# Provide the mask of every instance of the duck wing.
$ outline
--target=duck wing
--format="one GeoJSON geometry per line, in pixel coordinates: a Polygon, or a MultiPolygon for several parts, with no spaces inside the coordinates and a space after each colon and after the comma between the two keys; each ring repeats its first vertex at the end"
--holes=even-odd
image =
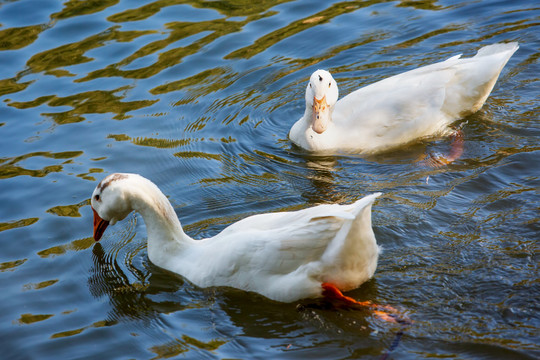
{"type": "Polygon", "coordinates": [[[336,126],[355,147],[376,150],[397,145],[441,131],[447,124],[445,114],[441,112],[447,93],[447,86],[456,73],[452,67],[440,67],[429,71],[413,71],[397,75],[360,89],[346,96],[336,104],[333,117],[336,126]]]}
{"type": "Polygon", "coordinates": [[[240,255],[236,256],[236,268],[251,266],[256,267],[258,271],[279,275],[287,274],[304,265],[320,259],[345,222],[354,220],[354,215],[347,210],[347,206],[326,204],[299,211],[262,214],[251,216],[231,225],[223,230],[218,236],[219,240],[230,239],[231,248],[237,247],[245,256],[240,255]]]}
{"type": "Polygon", "coordinates": [[[212,240],[211,253],[207,255],[213,259],[211,264],[207,266],[207,273],[212,273],[212,285],[227,285],[258,292],[272,299],[282,301],[293,301],[301,298],[321,296],[321,283],[330,281],[344,289],[355,288],[373,275],[376,267],[378,249],[371,225],[371,205],[380,194],[376,193],[365,197],[350,205],[321,205],[300,211],[255,215],[240,221],[228,227],[212,240]]]}
{"type": "Polygon", "coordinates": [[[420,138],[443,133],[451,122],[480,109],[489,95],[501,71],[508,60],[518,48],[517,43],[489,45],[480,49],[474,57],[462,58],[458,55],[441,62],[429,65],[393,76],[355,91],[338,101],[334,108],[333,119],[338,131],[339,143],[345,143],[350,147],[376,150],[392,147],[420,138]]]}

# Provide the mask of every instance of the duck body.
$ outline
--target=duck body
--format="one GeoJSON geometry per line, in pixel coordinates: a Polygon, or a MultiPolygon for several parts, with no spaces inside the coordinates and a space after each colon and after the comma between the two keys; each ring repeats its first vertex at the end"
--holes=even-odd
{"type": "Polygon", "coordinates": [[[289,302],[304,298],[315,298],[323,295],[322,283],[330,283],[340,290],[345,291],[356,288],[373,276],[377,265],[379,250],[371,225],[371,205],[379,194],[369,195],[350,205],[327,204],[296,211],[254,215],[234,223],[212,238],[194,240],[185,234],[173,209],[166,197],[152,182],[136,174],[113,174],[103,180],[95,189],[92,198],[92,207],[94,211],[94,237],[98,241],[107,225],[123,219],[133,210],[141,214],[147,227],[149,259],[156,265],[184,277],[200,287],[227,286],[256,292],[276,301],[289,302]]]}
{"type": "Polygon", "coordinates": [[[349,151],[363,153],[373,153],[389,149],[418,139],[436,135],[444,135],[452,122],[480,109],[489,95],[502,69],[512,55],[519,48],[517,43],[491,45],[481,48],[475,56],[470,58],[461,58],[459,54],[444,61],[399,74],[356,90],[338,101],[338,91],[336,82],[328,71],[318,70],[312,74],[306,90],[306,109],[303,117],[294,124],[289,133],[290,140],[300,147],[309,151],[322,152],[349,151]]]}

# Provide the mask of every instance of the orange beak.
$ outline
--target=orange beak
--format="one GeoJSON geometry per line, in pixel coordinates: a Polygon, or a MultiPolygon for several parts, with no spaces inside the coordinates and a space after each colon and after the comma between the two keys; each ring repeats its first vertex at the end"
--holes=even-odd
{"type": "Polygon", "coordinates": [[[330,116],[329,107],[326,101],[326,96],[319,100],[315,96],[313,100],[312,115],[312,128],[316,133],[321,134],[325,131],[330,121],[330,116]]]}
{"type": "Polygon", "coordinates": [[[103,220],[98,214],[93,207],[92,208],[94,215],[94,225],[93,236],[95,240],[95,241],[99,241],[101,238],[104,232],[109,224],[109,221],[103,220]]]}

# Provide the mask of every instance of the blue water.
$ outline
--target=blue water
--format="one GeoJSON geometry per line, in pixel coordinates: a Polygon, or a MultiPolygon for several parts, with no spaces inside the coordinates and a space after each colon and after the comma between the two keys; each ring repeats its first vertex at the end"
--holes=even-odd
{"type": "Polygon", "coordinates": [[[0,2],[0,299],[0,342],[3,359],[110,359],[210,358],[263,359],[377,359],[387,356],[394,359],[531,359],[540,357],[539,180],[540,7],[537,1],[233,1],[21,0],[0,2]],[[185,279],[157,268],[147,258],[145,225],[136,214],[108,229],[101,243],[94,243],[89,198],[98,181],[112,172],[135,172],[153,180],[170,199],[187,233],[196,238],[212,236],[231,223],[252,214],[304,208],[319,203],[348,203],[376,190],[384,193],[373,208],[373,227],[383,251],[374,278],[347,296],[396,306],[415,322],[406,328],[384,322],[367,312],[329,308],[311,300],[284,305],[251,293],[225,288],[198,288],[185,279]],[[415,161],[425,153],[446,152],[451,142],[446,138],[424,141],[376,156],[313,156],[293,146],[287,138],[288,130],[303,113],[305,84],[312,72],[320,67],[332,71],[343,96],[357,88],[395,74],[459,54],[470,57],[483,45],[517,40],[521,46],[508,63],[482,110],[453,124],[465,133],[463,156],[448,166],[432,168],[415,161]]]}

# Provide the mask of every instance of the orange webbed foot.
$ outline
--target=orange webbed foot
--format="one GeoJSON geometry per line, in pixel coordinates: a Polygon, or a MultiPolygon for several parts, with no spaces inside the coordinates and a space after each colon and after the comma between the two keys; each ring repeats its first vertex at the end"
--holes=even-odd
{"type": "Polygon", "coordinates": [[[418,160],[421,164],[435,168],[444,166],[449,164],[460,158],[463,153],[464,147],[464,135],[461,130],[457,130],[451,136],[452,140],[449,153],[445,155],[441,154],[428,154],[423,156],[418,160]]]}
{"type": "Polygon", "coordinates": [[[373,312],[374,315],[383,320],[394,323],[409,324],[411,320],[402,317],[396,309],[388,305],[378,305],[368,301],[358,301],[343,294],[334,284],[328,283],[322,283],[323,292],[322,293],[324,297],[330,300],[335,304],[344,307],[354,309],[367,309],[373,312]]]}

